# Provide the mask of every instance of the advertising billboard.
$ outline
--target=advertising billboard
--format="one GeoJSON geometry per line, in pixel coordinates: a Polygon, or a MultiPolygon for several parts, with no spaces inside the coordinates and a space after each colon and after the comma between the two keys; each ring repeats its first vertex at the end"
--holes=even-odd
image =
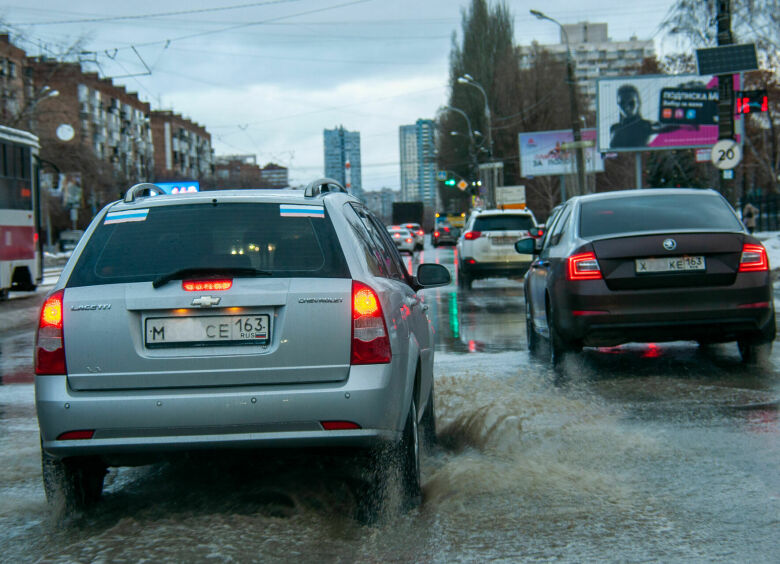
{"type": "MultiPolygon", "coordinates": [[[[712,146],[718,139],[718,85],[716,76],[682,75],[660,76],[636,76],[598,79],[597,99],[598,150],[602,152],[689,148],[712,146]]],[[[734,88],[739,91],[739,75],[734,75],[734,88]]]]}
{"type": "MultiPolygon", "coordinates": [[[[573,135],[571,129],[563,130],[519,133],[519,145],[521,173],[524,177],[576,174],[576,164],[575,151],[564,146],[573,142],[573,135]]],[[[596,134],[595,128],[581,130],[582,140],[592,144],[584,150],[586,169],[588,173],[605,171],[603,161],[595,146],[596,134]]]]}
{"type": "Polygon", "coordinates": [[[178,182],[155,182],[156,185],[162,189],[167,194],[175,194],[189,192],[199,192],[199,182],[195,181],[180,181],[178,182]]]}

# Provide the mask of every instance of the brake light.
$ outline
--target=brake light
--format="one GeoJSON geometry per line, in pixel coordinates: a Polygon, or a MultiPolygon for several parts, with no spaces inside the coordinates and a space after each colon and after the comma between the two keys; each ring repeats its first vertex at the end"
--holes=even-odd
{"type": "Polygon", "coordinates": [[[225,279],[221,280],[184,280],[182,283],[182,288],[186,291],[196,291],[200,292],[207,291],[220,291],[229,290],[232,286],[232,279],[225,279]]]}
{"type": "Polygon", "coordinates": [[[594,253],[580,253],[569,257],[568,260],[567,276],[568,280],[594,280],[602,278],[602,274],[597,260],[594,253]]]}
{"type": "Polygon", "coordinates": [[[90,439],[94,436],[95,430],[76,430],[62,433],[57,438],[57,440],[77,440],[90,439]]]}
{"type": "Polygon", "coordinates": [[[438,237],[440,236],[440,232],[439,231],[435,231],[434,233],[434,237],[438,237]]]}
{"type": "Polygon", "coordinates": [[[416,234],[420,236],[424,236],[424,230],[420,229],[421,230],[417,230],[416,234]]]}
{"type": "Polygon", "coordinates": [[[477,239],[481,236],[481,232],[477,231],[469,231],[464,234],[464,239],[469,240],[473,240],[477,239]]]}
{"type": "Polygon", "coordinates": [[[356,365],[389,363],[391,359],[391,350],[389,338],[380,302],[376,293],[372,288],[360,282],[353,281],[352,288],[352,325],[351,364],[356,365]]]}
{"type": "Polygon", "coordinates": [[[769,263],[766,250],[763,245],[757,244],[744,244],[739,266],[739,272],[744,272],[769,271],[769,263]]]}
{"type": "Polygon", "coordinates": [[[360,429],[361,427],[356,423],[349,421],[320,421],[321,424],[324,430],[347,430],[360,429]]]}
{"type": "Polygon", "coordinates": [[[66,374],[66,367],[63,336],[63,304],[64,290],[59,290],[47,298],[41,309],[38,328],[36,335],[35,356],[35,375],[66,374]]]}

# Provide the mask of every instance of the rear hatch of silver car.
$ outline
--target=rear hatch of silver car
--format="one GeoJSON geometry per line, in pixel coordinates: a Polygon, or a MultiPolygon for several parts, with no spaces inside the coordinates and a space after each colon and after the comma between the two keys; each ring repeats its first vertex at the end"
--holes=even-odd
{"type": "Polygon", "coordinates": [[[474,255],[482,262],[522,262],[531,260],[530,255],[519,255],[513,245],[520,239],[528,236],[528,230],[536,226],[536,222],[531,214],[525,213],[503,213],[501,214],[483,214],[476,218],[472,230],[480,233],[479,237],[473,240],[474,248],[474,255]]]}
{"type": "Polygon", "coordinates": [[[113,209],[103,218],[81,253],[65,287],[63,324],[69,385],[76,390],[184,388],[340,382],[348,378],[351,334],[351,281],[345,259],[324,205],[234,202],[194,203],[113,209]]]}

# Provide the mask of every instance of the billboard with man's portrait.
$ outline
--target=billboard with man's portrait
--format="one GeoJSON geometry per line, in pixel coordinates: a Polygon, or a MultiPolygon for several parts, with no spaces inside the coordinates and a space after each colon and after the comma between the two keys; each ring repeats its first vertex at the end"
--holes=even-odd
{"type": "MultiPolygon", "coordinates": [[[[657,76],[635,76],[599,79],[597,93],[598,150],[603,153],[607,152],[706,147],[714,145],[718,139],[718,81],[716,76],[685,75],[657,76]]],[[[734,89],[739,91],[739,75],[734,75],[734,89]]]]}

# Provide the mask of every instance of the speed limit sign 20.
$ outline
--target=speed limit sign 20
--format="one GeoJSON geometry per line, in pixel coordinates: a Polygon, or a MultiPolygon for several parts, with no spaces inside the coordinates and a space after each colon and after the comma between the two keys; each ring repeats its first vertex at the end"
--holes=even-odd
{"type": "Polygon", "coordinates": [[[721,139],[713,147],[711,151],[711,161],[719,169],[724,170],[733,169],[741,160],[741,148],[738,142],[731,139],[721,139]]]}

